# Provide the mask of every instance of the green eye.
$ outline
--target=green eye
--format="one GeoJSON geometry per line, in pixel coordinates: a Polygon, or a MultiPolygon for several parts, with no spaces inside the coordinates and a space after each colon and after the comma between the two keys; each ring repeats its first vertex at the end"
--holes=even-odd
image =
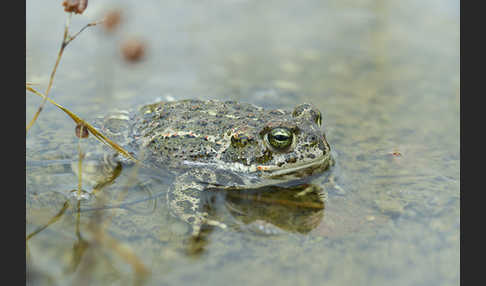
{"type": "Polygon", "coordinates": [[[273,128],[268,134],[268,142],[274,147],[278,149],[282,149],[287,147],[291,145],[293,137],[292,133],[289,129],[285,128],[273,128]]]}

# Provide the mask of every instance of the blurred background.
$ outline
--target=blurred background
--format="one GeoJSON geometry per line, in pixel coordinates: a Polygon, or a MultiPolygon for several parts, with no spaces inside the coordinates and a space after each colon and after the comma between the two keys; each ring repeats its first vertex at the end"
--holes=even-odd
{"type": "MultiPolygon", "coordinates": [[[[459,102],[460,98],[459,51],[459,1],[445,0],[417,1],[380,0],[332,1],[262,1],[240,0],[218,1],[101,1],[90,1],[83,14],[72,16],[70,30],[73,34],[88,23],[108,16],[110,21],[87,29],[65,48],[49,97],[88,121],[111,110],[135,108],[146,103],[192,98],[203,99],[236,100],[271,108],[293,109],[299,103],[310,102],[320,108],[327,137],[335,153],[337,163],[332,172],[343,192],[332,192],[318,225],[306,233],[290,233],[271,238],[246,233],[217,231],[212,233],[204,254],[195,259],[180,252],[182,227],[168,216],[162,202],[152,214],[116,213],[108,233],[130,250],[151,274],[140,283],[148,285],[227,285],[262,285],[270,283],[287,285],[459,285],[459,102]]],[[[89,276],[93,285],[129,285],[137,280],[137,268],[113,252],[113,246],[93,246],[97,240],[89,235],[87,211],[82,248],[74,214],[65,214],[60,220],[29,241],[28,256],[32,283],[51,285],[83,284],[81,277],[89,276]]],[[[73,142],[74,124],[65,114],[48,103],[26,138],[27,234],[47,222],[62,209],[64,198],[77,184],[76,177],[65,167],[69,152],[76,154],[78,147],[63,142],[73,142]]],[[[37,90],[44,91],[56,59],[68,15],[59,1],[27,0],[26,5],[26,81],[34,83],[37,90]]],[[[41,101],[37,95],[26,93],[26,123],[31,120],[41,101]]],[[[168,185],[164,177],[159,185],[168,185]]]]}

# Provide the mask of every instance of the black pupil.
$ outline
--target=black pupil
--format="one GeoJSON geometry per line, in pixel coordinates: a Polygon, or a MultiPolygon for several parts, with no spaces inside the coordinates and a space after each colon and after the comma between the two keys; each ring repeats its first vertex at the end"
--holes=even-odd
{"type": "Polygon", "coordinates": [[[274,136],[274,139],[278,141],[284,141],[288,140],[289,137],[285,135],[279,134],[278,134],[274,136]]]}

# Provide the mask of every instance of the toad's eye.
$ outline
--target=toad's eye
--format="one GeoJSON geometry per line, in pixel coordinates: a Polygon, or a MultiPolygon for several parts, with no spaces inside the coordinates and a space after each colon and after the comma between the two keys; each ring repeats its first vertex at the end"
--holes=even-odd
{"type": "Polygon", "coordinates": [[[283,149],[291,145],[293,139],[293,135],[291,130],[284,128],[278,127],[280,128],[275,128],[270,131],[267,136],[268,140],[268,141],[272,147],[279,149],[283,149]]]}

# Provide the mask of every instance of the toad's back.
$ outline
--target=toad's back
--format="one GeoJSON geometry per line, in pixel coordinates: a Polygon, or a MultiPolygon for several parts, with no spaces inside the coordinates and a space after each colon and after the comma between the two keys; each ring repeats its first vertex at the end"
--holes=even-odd
{"type": "Polygon", "coordinates": [[[137,158],[150,165],[157,167],[181,168],[199,166],[213,167],[228,170],[234,173],[250,173],[270,175],[279,175],[303,171],[310,172],[317,166],[327,166],[330,161],[330,147],[321,128],[321,112],[309,104],[298,105],[292,112],[281,110],[266,110],[255,105],[230,101],[223,102],[219,101],[183,100],[175,102],[160,102],[143,106],[135,113],[124,112],[103,117],[101,124],[104,132],[135,154],[137,158]]]}
{"type": "Polygon", "coordinates": [[[212,162],[221,158],[221,154],[230,146],[232,135],[244,130],[262,130],[266,123],[279,117],[290,116],[290,111],[267,111],[260,107],[250,104],[231,101],[222,102],[218,101],[184,100],[175,102],[160,102],[144,106],[140,110],[140,115],[137,119],[134,130],[135,137],[139,139],[142,146],[146,147],[146,152],[150,152],[151,157],[156,157],[158,161],[173,162],[174,160],[183,161],[212,162]]]}

